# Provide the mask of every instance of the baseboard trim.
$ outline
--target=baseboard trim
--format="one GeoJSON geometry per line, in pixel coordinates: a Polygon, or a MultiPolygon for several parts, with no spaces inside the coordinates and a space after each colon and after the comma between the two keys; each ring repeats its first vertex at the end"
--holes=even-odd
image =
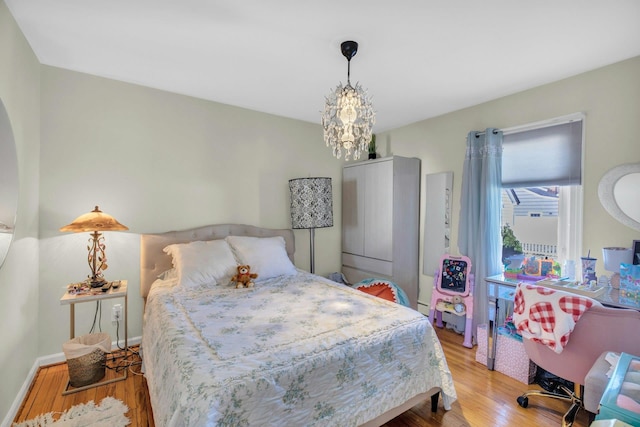
{"type": "MultiPolygon", "coordinates": [[[[57,353],[41,357],[36,360],[37,367],[41,367],[64,362],[66,360],[63,352],[59,352],[61,353],[57,353]]],[[[128,345],[131,346],[139,345],[141,342],[141,337],[137,337],[128,339],[128,345]]],[[[112,350],[117,348],[116,342],[114,340],[112,343],[112,350]]],[[[123,345],[123,341],[121,339],[120,344],[123,345]]]]}
{"type": "MultiPolygon", "coordinates": [[[[35,361],[29,372],[27,377],[24,382],[9,411],[0,425],[0,427],[10,427],[20,408],[34,380],[38,370],[41,367],[64,362],[65,357],[63,352],[39,357],[35,361]]],[[[141,342],[141,336],[129,338],[128,343],[129,346],[139,345],[141,342]]],[[[115,341],[112,344],[112,348],[117,348],[115,341]]]]}
{"type": "Polygon", "coordinates": [[[29,372],[27,377],[3,421],[0,427],[10,427],[22,403],[25,398],[38,370],[41,365],[39,365],[39,361],[37,358],[29,372]]]}

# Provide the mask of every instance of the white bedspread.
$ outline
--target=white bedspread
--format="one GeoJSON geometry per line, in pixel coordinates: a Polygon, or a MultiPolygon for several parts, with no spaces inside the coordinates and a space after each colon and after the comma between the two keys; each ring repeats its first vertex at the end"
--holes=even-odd
{"type": "Polygon", "coordinates": [[[258,282],[254,288],[236,289],[232,286],[206,286],[187,288],[166,283],[154,286],[147,299],[143,333],[143,359],[156,426],[356,426],[374,418],[414,396],[435,387],[441,387],[445,408],[449,409],[457,394],[440,344],[428,319],[415,311],[301,271],[299,275],[258,282]]]}

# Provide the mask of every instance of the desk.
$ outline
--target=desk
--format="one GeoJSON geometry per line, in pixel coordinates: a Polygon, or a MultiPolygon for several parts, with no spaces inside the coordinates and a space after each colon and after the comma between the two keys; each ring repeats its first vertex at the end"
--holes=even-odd
{"type": "Polygon", "coordinates": [[[601,303],[606,306],[617,308],[625,308],[634,309],[640,311],[640,301],[633,301],[628,298],[620,297],[620,289],[615,289],[609,286],[605,292],[605,293],[596,298],[601,303]]]}
{"type": "Polygon", "coordinates": [[[488,310],[489,321],[487,333],[487,369],[494,370],[497,333],[497,326],[503,324],[508,314],[512,312],[513,308],[513,301],[515,294],[515,288],[519,282],[524,282],[520,279],[505,277],[503,273],[485,278],[487,286],[488,310]]]}
{"type": "MultiPolygon", "coordinates": [[[[518,283],[528,283],[535,284],[536,281],[530,281],[514,278],[505,277],[503,273],[485,278],[487,286],[487,293],[489,314],[489,321],[487,333],[487,366],[489,370],[494,370],[495,354],[495,346],[497,335],[497,325],[503,324],[507,316],[512,312],[515,289],[518,283]]],[[[602,303],[603,305],[616,308],[628,308],[640,311],[640,303],[634,303],[619,297],[619,290],[609,287],[606,292],[595,299],[602,303]]]]}
{"type": "MultiPolygon", "coordinates": [[[[100,288],[96,288],[96,292],[89,294],[71,294],[67,292],[61,297],[60,301],[61,305],[69,305],[70,309],[70,339],[75,338],[75,304],[114,298],[124,298],[124,309],[123,313],[124,321],[124,340],[125,356],[128,349],[128,309],[127,284],[127,280],[121,280],[118,288],[111,287],[107,292],[102,292],[100,288]]],[[[65,395],[76,392],[126,379],[128,370],[125,368],[123,376],[109,380],[95,383],[69,390],[69,382],[62,394],[65,395]]]]}

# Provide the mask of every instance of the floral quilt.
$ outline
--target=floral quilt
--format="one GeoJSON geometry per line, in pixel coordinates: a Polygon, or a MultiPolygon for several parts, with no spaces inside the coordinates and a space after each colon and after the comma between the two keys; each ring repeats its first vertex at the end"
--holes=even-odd
{"type": "Polygon", "coordinates": [[[428,319],[416,311],[308,273],[258,281],[253,288],[236,289],[231,285],[181,286],[170,280],[156,282],[147,299],[142,344],[144,367],[156,426],[358,426],[401,404],[412,397],[435,387],[441,388],[445,408],[449,409],[456,396],[452,379],[439,341],[428,319]]]}

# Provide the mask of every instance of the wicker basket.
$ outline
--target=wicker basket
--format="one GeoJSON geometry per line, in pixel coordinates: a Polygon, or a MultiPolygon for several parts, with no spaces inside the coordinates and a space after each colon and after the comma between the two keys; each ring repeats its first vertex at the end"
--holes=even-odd
{"type": "Polygon", "coordinates": [[[110,350],[110,338],[109,334],[103,333],[85,335],[75,338],[63,344],[63,348],[67,361],[70,385],[74,387],[80,387],[94,383],[100,380],[105,376],[106,352],[110,350]]]}
{"type": "Polygon", "coordinates": [[[67,361],[69,376],[69,382],[72,387],[80,387],[94,383],[102,379],[105,375],[105,369],[106,357],[104,352],[100,349],[94,349],[93,351],[85,355],[72,359],[68,359],[67,361]]]}

